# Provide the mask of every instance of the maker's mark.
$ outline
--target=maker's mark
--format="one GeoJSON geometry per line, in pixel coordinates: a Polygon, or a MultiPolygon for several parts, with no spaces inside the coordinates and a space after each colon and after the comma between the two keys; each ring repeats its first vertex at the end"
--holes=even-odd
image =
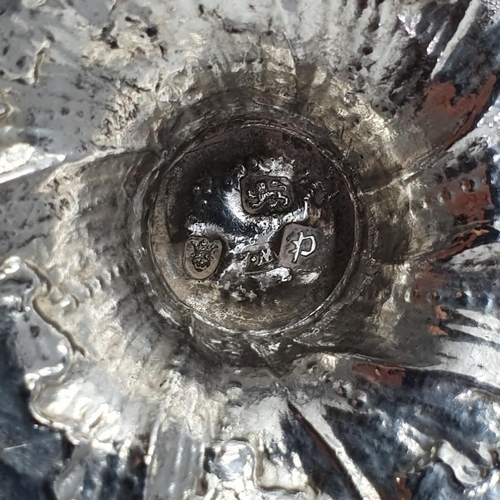
{"type": "Polygon", "coordinates": [[[274,267],[278,263],[278,258],[274,251],[270,248],[266,247],[253,252],[249,252],[247,256],[247,262],[245,270],[245,274],[257,274],[268,271],[274,267]]]}

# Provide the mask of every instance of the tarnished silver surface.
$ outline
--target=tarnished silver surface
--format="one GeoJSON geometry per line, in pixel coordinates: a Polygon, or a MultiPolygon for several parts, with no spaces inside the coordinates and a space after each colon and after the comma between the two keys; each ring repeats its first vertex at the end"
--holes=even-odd
{"type": "Polygon", "coordinates": [[[357,195],[340,160],[336,160],[332,152],[320,151],[310,140],[282,127],[250,121],[232,125],[199,139],[170,164],[160,167],[160,181],[152,189],[146,205],[152,212],[148,221],[154,271],[163,276],[168,290],[161,304],[177,298],[186,308],[192,337],[203,337],[217,352],[224,337],[233,343],[232,356],[248,345],[249,336],[256,336],[267,345],[269,336],[286,333],[286,337],[295,340],[308,324],[326,313],[341,293],[359,256],[360,216],[357,195]],[[201,323],[198,328],[193,322],[193,316],[201,323]]]}
{"type": "Polygon", "coordinates": [[[500,345],[499,138],[500,4],[484,0],[446,2],[305,0],[224,1],[0,0],[0,499],[58,500],[437,499],[500,499],[500,345]]]}

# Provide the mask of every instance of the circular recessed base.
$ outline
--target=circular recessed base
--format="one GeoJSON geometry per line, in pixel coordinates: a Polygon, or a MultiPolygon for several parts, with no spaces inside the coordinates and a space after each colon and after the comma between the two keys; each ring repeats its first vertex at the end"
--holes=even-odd
{"type": "Polygon", "coordinates": [[[209,324],[226,330],[258,332],[288,328],[314,315],[334,293],[343,282],[356,246],[356,202],[339,162],[333,155],[315,146],[310,139],[281,128],[255,123],[249,123],[211,134],[189,148],[165,169],[156,198],[152,228],[152,248],[158,265],[170,292],[199,318],[209,324]]]}

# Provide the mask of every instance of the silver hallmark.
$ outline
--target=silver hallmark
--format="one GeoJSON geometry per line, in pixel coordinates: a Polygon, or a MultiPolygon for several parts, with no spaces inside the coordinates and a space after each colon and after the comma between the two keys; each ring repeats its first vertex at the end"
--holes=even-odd
{"type": "Polygon", "coordinates": [[[280,251],[280,265],[287,267],[310,267],[313,263],[311,260],[317,253],[320,244],[324,238],[320,230],[297,224],[289,224],[285,229],[282,240],[280,251]]]}
{"type": "Polygon", "coordinates": [[[287,177],[267,176],[253,176],[249,175],[242,179],[241,184],[241,188],[242,204],[245,211],[252,215],[266,215],[274,213],[279,213],[288,211],[291,207],[293,203],[293,197],[291,183],[287,177]]]}
{"type": "Polygon", "coordinates": [[[216,270],[222,254],[222,243],[218,240],[210,240],[206,237],[190,236],[185,245],[184,256],[184,267],[187,274],[192,278],[200,280],[205,279],[212,275],[216,270]]]}
{"type": "Polygon", "coordinates": [[[246,266],[245,270],[245,274],[255,274],[267,271],[273,268],[278,259],[277,255],[269,248],[265,248],[257,251],[248,253],[246,266]]]}
{"type": "Polygon", "coordinates": [[[294,254],[292,262],[295,263],[298,261],[299,256],[307,257],[314,253],[316,249],[317,245],[316,240],[314,235],[304,236],[304,232],[300,231],[298,239],[292,241],[296,248],[294,254]],[[305,248],[310,247],[307,249],[305,248]]]}

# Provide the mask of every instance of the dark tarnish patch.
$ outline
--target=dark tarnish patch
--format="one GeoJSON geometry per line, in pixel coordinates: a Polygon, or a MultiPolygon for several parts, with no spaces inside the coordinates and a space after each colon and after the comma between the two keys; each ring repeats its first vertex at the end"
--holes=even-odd
{"type": "Polygon", "coordinates": [[[491,74],[476,93],[472,93],[463,97],[457,98],[457,90],[454,84],[450,81],[435,83],[429,86],[425,93],[425,99],[418,117],[421,126],[428,131],[428,138],[433,145],[443,145],[446,150],[469,132],[474,124],[480,117],[494,90],[497,79],[496,75],[491,74]]]}
{"type": "Polygon", "coordinates": [[[361,375],[371,382],[394,387],[398,387],[402,385],[406,372],[403,368],[391,367],[366,363],[367,364],[356,364],[352,366],[352,371],[361,375]]]}

